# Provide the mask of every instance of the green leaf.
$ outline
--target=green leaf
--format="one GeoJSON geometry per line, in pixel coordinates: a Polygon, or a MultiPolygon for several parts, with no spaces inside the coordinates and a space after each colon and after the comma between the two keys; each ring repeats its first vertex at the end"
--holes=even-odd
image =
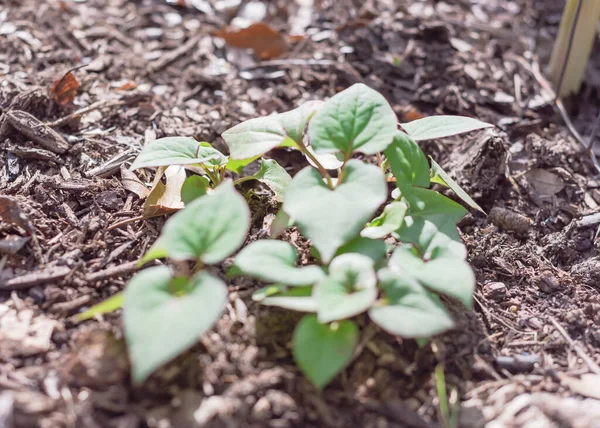
{"type": "Polygon", "coordinates": [[[361,231],[361,236],[366,238],[375,239],[380,239],[397,230],[401,226],[408,207],[404,202],[392,202],[385,207],[383,213],[368,224],[366,228],[361,231]]]}
{"type": "Polygon", "coordinates": [[[375,301],[377,297],[377,279],[374,269],[373,261],[368,257],[358,254],[345,254],[333,259],[329,267],[329,275],[314,287],[313,295],[317,303],[318,309],[317,313],[319,322],[326,323],[351,317],[366,311],[375,301]]]}
{"type": "Polygon", "coordinates": [[[131,166],[130,170],[148,167],[156,167],[176,165],[188,165],[204,163],[226,157],[221,153],[209,145],[206,146],[192,138],[184,137],[168,137],[166,138],[158,139],[151,142],[144,147],[131,166]]]}
{"type": "Polygon", "coordinates": [[[258,240],[243,248],[236,257],[234,264],[244,274],[264,281],[296,286],[303,286],[312,285],[325,277],[323,270],[319,267],[315,265],[300,267],[296,267],[298,255],[296,248],[287,242],[274,240],[258,240]]]}
{"type": "Polygon", "coordinates": [[[402,128],[406,131],[409,136],[416,141],[421,141],[447,137],[485,128],[494,127],[492,125],[469,117],[446,115],[428,117],[401,124],[402,128]]]}
{"type": "Polygon", "coordinates": [[[192,201],[202,196],[206,195],[207,190],[210,186],[209,180],[202,176],[196,175],[192,175],[185,180],[181,189],[181,198],[186,206],[192,201]]]}
{"type": "Polygon", "coordinates": [[[80,313],[75,317],[78,322],[86,320],[93,318],[97,315],[113,312],[122,307],[123,303],[123,293],[119,292],[103,301],[80,313]]]}
{"type": "Polygon", "coordinates": [[[348,160],[354,151],[369,154],[373,154],[383,151],[392,141],[397,131],[396,117],[391,107],[384,97],[376,91],[363,84],[359,83],[335,95],[323,104],[309,123],[308,132],[311,144],[316,152],[330,152],[341,151],[348,160]]]}
{"type": "Polygon", "coordinates": [[[357,236],[365,223],[369,220],[377,209],[387,199],[387,187],[383,172],[375,166],[356,160],[349,160],[344,169],[344,181],[333,190],[326,185],[317,170],[311,167],[306,167],[295,176],[288,188],[283,206],[284,211],[292,218],[306,237],[310,239],[320,254],[323,261],[327,263],[333,256],[338,248],[357,236]]]}
{"type": "Polygon", "coordinates": [[[436,183],[441,184],[448,187],[456,193],[459,198],[473,208],[485,214],[485,212],[445,171],[430,157],[431,161],[432,171],[432,176],[431,180],[436,183]]]}
{"type": "Polygon", "coordinates": [[[376,264],[383,260],[386,256],[387,250],[386,244],[383,240],[366,238],[362,237],[358,237],[345,244],[338,249],[335,255],[336,257],[344,254],[353,253],[357,253],[368,257],[376,264]]]}
{"type": "Polygon", "coordinates": [[[282,284],[275,284],[261,289],[255,292],[252,296],[253,300],[268,306],[274,306],[301,312],[317,312],[317,304],[312,295],[313,286],[290,287],[282,284]]]}
{"type": "Polygon", "coordinates": [[[163,265],[143,270],[131,280],[124,292],[124,324],[126,337],[132,362],[132,375],[134,383],[140,384],[157,369],[196,343],[200,335],[211,328],[223,310],[227,299],[227,287],[222,281],[202,271],[191,278],[172,278],[168,268],[163,265]]]}
{"type": "Polygon", "coordinates": [[[215,190],[211,193],[192,201],[188,206],[174,215],[166,222],[158,239],[141,261],[142,264],[159,257],[167,256],[174,260],[199,260],[204,263],[211,264],[217,263],[229,256],[240,247],[244,240],[250,225],[250,213],[244,198],[236,192],[231,181],[225,181],[215,190]]]}
{"type": "Polygon", "coordinates": [[[378,274],[381,287],[385,295],[385,305],[375,306],[369,310],[369,316],[373,321],[387,332],[407,338],[421,338],[438,334],[454,327],[454,321],[436,295],[427,291],[413,279],[407,276],[403,276],[383,268],[378,274]]]}
{"type": "Polygon", "coordinates": [[[394,233],[394,237],[402,242],[411,243],[417,247],[424,258],[429,259],[436,249],[442,248],[448,250],[457,258],[466,259],[466,249],[462,242],[455,222],[451,217],[444,215],[433,215],[426,217],[418,217],[406,216],[404,219],[404,224],[394,233]]]}
{"type": "Polygon", "coordinates": [[[312,101],[304,104],[298,108],[285,113],[259,118],[251,119],[235,126],[226,131],[222,135],[230,150],[230,158],[241,160],[259,156],[278,146],[291,146],[293,141],[301,143],[303,131],[307,123],[321,103],[312,101]]]}
{"type": "Polygon", "coordinates": [[[260,158],[260,155],[245,159],[229,159],[226,165],[226,169],[240,175],[245,167],[256,160],[260,158]]]}
{"type": "Polygon", "coordinates": [[[359,337],[358,328],[354,322],[346,320],[328,325],[319,324],[315,315],[306,315],[298,324],[295,330],[293,338],[293,354],[296,362],[303,373],[316,388],[322,389],[350,362],[359,337]]]}
{"type": "Polygon", "coordinates": [[[411,138],[400,132],[397,132],[391,145],[386,148],[384,152],[393,174],[396,179],[396,185],[404,192],[409,192],[413,186],[428,188],[430,184],[430,178],[429,165],[427,159],[419,146],[411,138]]]}
{"type": "Polygon", "coordinates": [[[276,116],[282,125],[285,131],[287,136],[297,144],[302,144],[303,140],[303,134],[307,124],[323,103],[323,102],[319,100],[307,101],[299,107],[293,110],[279,114],[276,116]]]}
{"type": "Polygon", "coordinates": [[[218,168],[224,166],[228,163],[229,158],[217,150],[213,148],[211,144],[207,142],[201,142],[200,144],[202,148],[207,148],[210,150],[214,150],[219,154],[211,159],[205,162],[206,166],[214,168],[218,168]]]}
{"type": "Polygon", "coordinates": [[[475,278],[473,272],[467,262],[461,259],[453,257],[440,257],[434,258],[427,262],[418,257],[409,245],[403,245],[396,248],[389,260],[389,267],[397,273],[410,275],[415,278],[426,287],[434,291],[451,296],[455,297],[461,301],[466,307],[471,307],[472,303],[472,297],[475,286],[475,278]]]}
{"type": "Polygon", "coordinates": [[[256,179],[268,186],[273,192],[277,201],[282,202],[285,193],[292,179],[285,169],[278,164],[275,160],[267,159],[262,159],[260,169],[254,177],[256,179]]]}
{"type": "Polygon", "coordinates": [[[269,233],[270,238],[274,239],[281,235],[287,228],[291,227],[294,223],[292,219],[281,209],[277,213],[271,225],[269,233]]]}
{"type": "Polygon", "coordinates": [[[434,215],[445,215],[449,217],[457,224],[467,213],[467,210],[462,206],[456,202],[433,190],[419,188],[415,187],[401,199],[409,204],[409,213],[413,216],[426,217],[434,215]]]}

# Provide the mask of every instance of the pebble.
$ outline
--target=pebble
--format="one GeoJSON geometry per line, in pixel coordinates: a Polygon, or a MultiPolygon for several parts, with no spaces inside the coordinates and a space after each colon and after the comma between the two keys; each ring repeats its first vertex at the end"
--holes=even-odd
{"type": "Polygon", "coordinates": [[[507,209],[499,207],[493,207],[489,214],[489,219],[497,226],[509,231],[511,231],[523,234],[527,233],[531,225],[531,220],[524,216],[507,209]]]}
{"type": "Polygon", "coordinates": [[[538,286],[542,292],[552,292],[556,290],[560,287],[560,283],[556,277],[549,271],[543,271],[539,277],[538,286]]]}
{"type": "Polygon", "coordinates": [[[497,301],[503,300],[506,296],[507,292],[507,288],[505,284],[501,282],[490,282],[492,283],[485,284],[483,288],[483,293],[485,297],[492,300],[497,301]]]}

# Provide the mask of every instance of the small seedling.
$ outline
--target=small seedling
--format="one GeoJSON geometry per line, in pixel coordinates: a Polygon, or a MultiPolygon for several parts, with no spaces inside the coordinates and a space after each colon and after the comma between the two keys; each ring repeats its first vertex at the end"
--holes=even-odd
{"type": "MultiPolygon", "coordinates": [[[[124,291],[125,332],[132,360],[134,382],[143,382],[153,371],[194,344],[200,334],[210,328],[218,318],[226,302],[226,284],[201,269],[206,264],[218,264],[242,245],[250,223],[247,204],[234,186],[252,178],[265,183],[283,203],[272,230],[272,237],[294,224],[310,242],[315,264],[298,266],[298,250],[289,243],[275,239],[254,241],[239,252],[229,274],[249,276],[270,284],[254,293],[253,298],[260,303],[308,313],[297,325],[293,338],[293,355],[303,373],[318,388],[323,388],[353,359],[360,333],[354,317],[364,313],[387,332],[420,341],[454,327],[454,322],[438,295],[452,296],[470,307],[475,281],[455,224],[468,212],[460,204],[429,188],[433,182],[448,187],[472,208],[482,210],[432,159],[431,167],[416,141],[449,136],[492,126],[474,119],[450,116],[433,116],[397,126],[395,113],[382,95],[360,83],[321,103],[314,100],[288,112],[243,122],[222,134],[231,151],[228,158],[209,145],[189,138],[165,138],[151,143],[140,154],[131,168],[181,166],[202,174],[188,177],[181,188],[181,198],[187,206],[168,220],[159,238],[139,263],[165,257],[173,263],[175,271],[163,266],[145,269],[132,279],[124,291]],[[239,173],[241,169],[278,146],[302,151],[309,164],[291,179],[275,161],[262,159],[259,173],[232,181],[225,178],[228,173],[239,173]],[[367,161],[372,154],[382,159],[378,166],[367,161]],[[395,182],[397,189],[389,194],[387,182],[395,182]],[[352,157],[357,154],[367,155],[361,161],[352,157]]],[[[118,297],[97,309],[104,313],[121,303],[118,297]]],[[[82,314],[82,318],[95,315],[93,309],[82,314]]]]}

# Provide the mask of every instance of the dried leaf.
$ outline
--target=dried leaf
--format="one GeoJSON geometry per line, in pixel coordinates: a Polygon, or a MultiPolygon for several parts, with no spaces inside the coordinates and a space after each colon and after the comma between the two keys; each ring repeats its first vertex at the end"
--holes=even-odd
{"type": "Polygon", "coordinates": [[[527,180],[540,197],[550,197],[558,193],[566,187],[561,177],[556,174],[546,170],[538,168],[534,168],[527,172],[525,176],[527,180]]]}
{"type": "Polygon", "coordinates": [[[256,23],[246,28],[237,30],[232,30],[224,29],[217,31],[214,35],[225,40],[228,45],[239,48],[253,49],[256,55],[263,60],[271,59],[279,56],[285,53],[288,49],[288,44],[286,40],[278,31],[263,23],[256,23]]]}
{"type": "Polygon", "coordinates": [[[124,189],[133,193],[137,195],[141,199],[147,198],[150,193],[150,190],[139,179],[135,173],[127,168],[123,165],[121,165],[121,183],[124,189]]]}
{"type": "Polygon", "coordinates": [[[5,222],[16,225],[22,228],[30,235],[34,234],[35,229],[32,224],[29,220],[21,210],[19,206],[15,200],[9,197],[5,196],[0,196],[0,218],[5,222]]]}
{"type": "Polygon", "coordinates": [[[408,122],[424,118],[425,116],[419,111],[415,108],[411,107],[402,113],[405,121],[408,122]]]}
{"type": "Polygon", "coordinates": [[[150,192],[144,205],[142,217],[147,218],[164,215],[177,211],[185,207],[181,197],[181,189],[186,178],[185,169],[181,166],[170,166],[163,171],[166,179],[166,184],[159,179],[163,176],[162,168],[158,171],[154,186],[150,192]]]}
{"type": "Polygon", "coordinates": [[[62,106],[66,105],[73,102],[80,84],[74,75],[72,71],[69,71],[60,79],[53,82],[50,88],[50,97],[58,104],[62,106]]]}
{"type": "Polygon", "coordinates": [[[137,88],[137,84],[135,82],[131,81],[127,81],[126,83],[116,88],[117,91],[125,91],[132,90],[137,88]]]}

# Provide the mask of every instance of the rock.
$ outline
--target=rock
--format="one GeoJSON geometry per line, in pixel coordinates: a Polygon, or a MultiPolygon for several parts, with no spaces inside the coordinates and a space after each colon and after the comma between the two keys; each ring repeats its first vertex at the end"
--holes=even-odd
{"type": "Polygon", "coordinates": [[[501,282],[492,282],[487,284],[483,288],[483,293],[486,298],[496,301],[501,301],[506,297],[507,293],[507,288],[505,284],[501,282]]]}

